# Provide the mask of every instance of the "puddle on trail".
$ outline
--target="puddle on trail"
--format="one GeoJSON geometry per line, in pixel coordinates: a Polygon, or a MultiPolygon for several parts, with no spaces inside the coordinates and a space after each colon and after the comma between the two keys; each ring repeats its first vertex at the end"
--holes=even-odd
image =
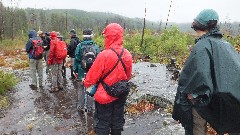
{"type": "MultiPolygon", "coordinates": [[[[85,124],[84,117],[78,113],[77,108],[79,102],[82,102],[83,96],[81,85],[76,81],[69,80],[70,74],[70,69],[67,69],[67,78],[65,81],[65,89],[55,93],[48,93],[50,83],[46,81],[43,89],[33,90],[29,87],[30,82],[29,75],[29,70],[15,72],[21,77],[21,81],[12,93],[13,104],[3,113],[6,115],[0,118],[0,134],[7,133],[5,134],[13,133],[21,135],[31,134],[34,135],[80,135],[85,134],[85,124]]],[[[128,102],[135,102],[135,100],[145,94],[163,97],[173,102],[176,90],[177,83],[170,81],[171,73],[167,71],[165,65],[155,64],[157,67],[150,67],[150,63],[145,62],[143,63],[137,63],[133,65],[133,72],[135,73],[135,77],[131,80],[137,87],[137,92],[132,94],[128,100],[128,102]]],[[[135,134],[142,135],[183,135],[184,131],[180,124],[178,124],[172,119],[170,114],[162,110],[155,110],[135,116],[126,115],[126,123],[124,127],[123,135],[131,135],[135,134]]],[[[91,114],[89,117],[89,122],[88,126],[90,131],[92,127],[93,119],[91,114]]],[[[90,104],[93,104],[92,100],[89,96],[90,104]]],[[[44,80],[46,80],[46,76],[44,73],[44,80]]]]}

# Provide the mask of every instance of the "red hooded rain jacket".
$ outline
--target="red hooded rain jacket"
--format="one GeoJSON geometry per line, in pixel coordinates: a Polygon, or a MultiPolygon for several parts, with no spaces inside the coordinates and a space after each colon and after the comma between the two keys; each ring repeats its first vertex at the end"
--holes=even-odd
{"type": "MultiPolygon", "coordinates": [[[[105,37],[105,50],[100,53],[97,57],[89,71],[86,76],[86,78],[84,82],[84,86],[86,87],[90,87],[92,85],[96,84],[99,80],[101,78],[111,70],[114,66],[118,60],[118,56],[109,48],[113,48],[119,55],[121,53],[123,46],[123,30],[122,28],[119,24],[113,23],[107,26],[103,33],[105,37]]],[[[124,52],[122,58],[122,59],[126,67],[126,74],[121,63],[122,62],[119,62],[116,68],[105,78],[104,82],[110,86],[115,83],[121,80],[129,80],[131,76],[132,70],[132,56],[128,50],[124,48],[124,52]]],[[[101,104],[106,104],[112,102],[118,98],[116,98],[111,96],[107,94],[101,83],[100,83],[94,96],[95,100],[96,101],[101,104]]]]}

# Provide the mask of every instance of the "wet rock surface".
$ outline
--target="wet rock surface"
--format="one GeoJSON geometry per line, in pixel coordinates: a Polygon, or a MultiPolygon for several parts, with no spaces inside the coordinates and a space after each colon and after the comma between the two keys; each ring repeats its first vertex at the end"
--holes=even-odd
{"type": "MultiPolygon", "coordinates": [[[[44,135],[80,135],[85,134],[86,129],[84,116],[77,111],[77,106],[82,105],[83,95],[83,89],[80,82],[68,79],[70,76],[70,69],[67,69],[67,78],[64,82],[64,90],[58,92],[52,93],[49,92],[50,88],[50,84],[47,80],[47,76],[44,74],[45,86],[41,89],[32,90],[29,86],[31,80],[29,77],[29,70],[23,70],[15,71],[15,74],[21,78],[21,81],[11,93],[12,104],[6,109],[0,111],[1,113],[0,122],[0,134],[16,134],[23,135],[21,134],[44,135]]],[[[171,81],[171,72],[166,70],[166,66],[154,63],[153,67],[150,63],[145,62],[143,63],[137,63],[133,65],[134,77],[130,80],[134,85],[135,89],[131,92],[126,105],[136,103],[143,99],[154,99],[154,104],[162,105],[160,107],[153,109],[134,115],[126,114],[126,121],[122,135],[131,135],[135,134],[142,135],[183,135],[184,131],[180,124],[177,124],[171,117],[171,115],[167,109],[167,106],[173,103],[177,85],[175,81],[171,81]]],[[[88,119],[89,117],[88,131],[91,131],[93,126],[92,113],[90,113],[88,119]]],[[[92,99],[89,96],[90,105],[94,104],[93,103],[92,99]]]]}
{"type": "Polygon", "coordinates": [[[174,121],[171,117],[171,112],[170,114],[167,106],[172,105],[176,91],[177,86],[176,82],[171,80],[172,72],[167,70],[165,65],[158,64],[154,63],[155,66],[151,66],[151,64],[147,62],[139,63],[134,64],[133,69],[134,74],[135,72],[135,77],[130,80],[136,85],[136,90],[132,93],[128,99],[127,103],[136,103],[143,100],[141,99],[146,99],[150,103],[154,103],[154,109],[150,109],[146,108],[142,113],[132,116],[130,115],[126,115],[126,125],[125,123],[123,134],[130,135],[136,134],[141,135],[184,135],[184,130],[181,125],[174,121]]]}

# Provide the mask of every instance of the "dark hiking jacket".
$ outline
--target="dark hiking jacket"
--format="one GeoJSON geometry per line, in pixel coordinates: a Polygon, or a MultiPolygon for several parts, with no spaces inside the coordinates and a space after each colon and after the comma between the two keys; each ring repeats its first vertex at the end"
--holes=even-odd
{"type": "Polygon", "coordinates": [[[235,50],[231,44],[226,41],[222,39],[222,35],[217,28],[209,32],[198,39],[180,75],[175,101],[173,114],[173,118],[180,121],[184,127],[188,130],[192,130],[192,107],[195,107],[199,114],[211,124],[216,131],[220,134],[228,132],[232,133],[239,132],[240,128],[240,74],[240,59],[239,55],[235,50]],[[187,98],[187,94],[191,94],[195,97],[194,102],[190,102],[187,98]]]}
{"type": "Polygon", "coordinates": [[[68,46],[68,53],[69,57],[74,58],[75,58],[75,51],[77,46],[80,42],[79,38],[77,37],[75,36],[77,35],[73,35],[71,38],[70,44],[68,46]]]}

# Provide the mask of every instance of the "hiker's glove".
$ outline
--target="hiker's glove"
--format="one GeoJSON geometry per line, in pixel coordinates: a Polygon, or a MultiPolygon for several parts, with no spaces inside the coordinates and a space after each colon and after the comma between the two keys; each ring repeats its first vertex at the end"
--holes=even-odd
{"type": "Polygon", "coordinates": [[[78,79],[78,73],[73,72],[73,73],[76,79],[77,77],[78,79]]]}

